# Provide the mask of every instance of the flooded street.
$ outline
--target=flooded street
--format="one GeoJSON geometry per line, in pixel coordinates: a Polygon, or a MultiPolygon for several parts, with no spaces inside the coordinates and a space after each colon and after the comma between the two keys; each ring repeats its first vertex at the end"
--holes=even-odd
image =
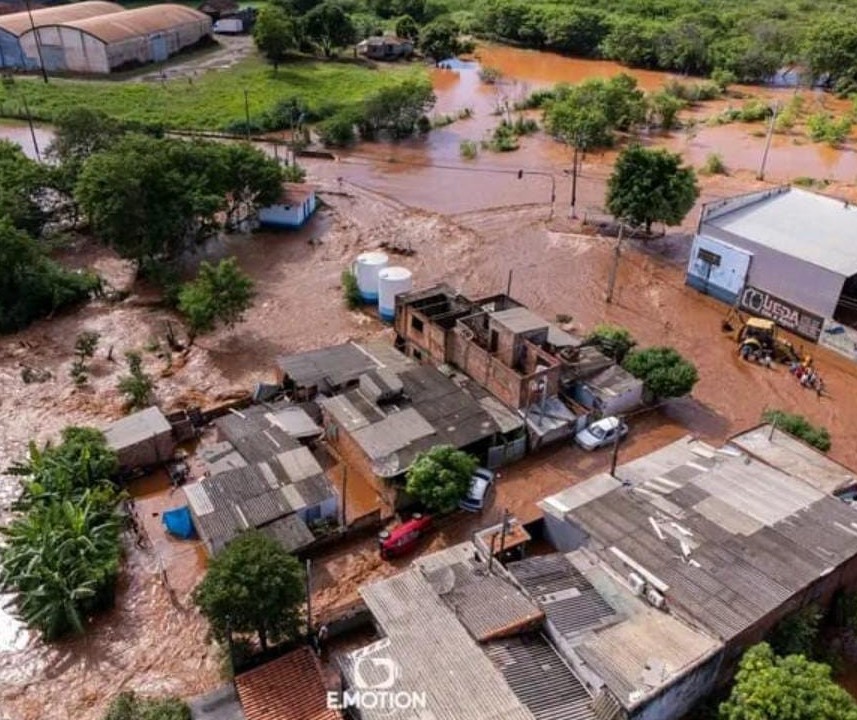
{"type": "MultiPolygon", "coordinates": [[[[802,389],[787,371],[744,364],[719,329],[727,307],[684,286],[683,271],[697,208],[681,228],[647,245],[629,242],[622,252],[614,303],[604,302],[615,240],[580,234],[568,220],[572,180],[562,173],[572,162],[568,149],[541,134],[522,139],[520,151],[498,155],[483,150],[474,162],[458,157],[461,139],[481,140],[499,121],[491,112],[506,98],[513,102],[538,87],[629,71],[611,63],[584,61],[510,48],[484,47],[477,52],[482,63],[502,71],[509,81],[498,87],[481,84],[476,67],[431,71],[438,97],[437,114],[471,108],[475,115],[408,142],[365,144],[343,153],[337,161],[303,161],[326,206],[301,232],[232,236],[208,247],[207,257],[233,255],[256,282],[257,300],[243,324],[204,337],[168,365],[153,349],[144,352],[146,370],[155,377],[158,402],[167,409],[210,404],[249,390],[256,381],[271,380],[275,356],[353,339],[392,339],[392,332],[369,313],[348,312],[341,303],[340,274],[359,252],[386,244],[410,246],[415,255],[391,258],[414,271],[415,286],[444,281],[473,296],[503,291],[513,270],[512,294],[547,318],[567,313],[582,333],[602,320],[628,326],[641,345],[670,344],[697,364],[701,378],[692,396],[635,421],[624,454],[630,460],[689,432],[716,441],[758,422],[763,409],[773,407],[799,412],[830,429],[833,458],[857,469],[856,406],[852,399],[857,367],[837,355],[812,347],[830,395],[820,398],[802,389]],[[551,217],[552,181],[556,181],[556,200],[551,217]]],[[[0,720],[97,720],[111,697],[123,689],[191,696],[221,683],[219,652],[207,642],[205,624],[190,606],[188,595],[203,563],[197,547],[177,548],[176,604],[161,583],[157,554],[171,552],[160,539],[144,550],[130,544],[116,609],[98,620],[87,636],[48,647],[0,614],[0,720]]],[[[132,284],[132,269],[105,249],[81,242],[62,256],[72,266],[94,265],[114,286],[132,288],[130,298],[115,306],[98,301],[0,340],[0,401],[6,411],[0,430],[0,468],[23,454],[30,439],[46,440],[70,423],[101,425],[123,413],[116,383],[125,368],[107,359],[108,347],[120,358],[127,349],[155,347],[174,315],[153,303],[150,291],[132,284]],[[69,377],[74,339],[81,330],[96,330],[102,336],[88,388],[76,389],[69,377]],[[46,383],[23,384],[23,367],[46,369],[53,376],[46,383]]],[[[710,151],[721,154],[733,174],[701,179],[703,201],[760,187],[754,176],[764,144],[759,125],[730,124],[648,139],[684,153],[689,163],[700,165],[710,151]]],[[[529,518],[534,500],[603,469],[607,459],[562,447],[529,459],[501,474],[497,503],[529,518]]],[[[836,151],[795,136],[776,136],[768,165],[770,183],[802,176],[835,179],[830,190],[853,197],[857,163],[852,145],[836,151]]],[[[316,610],[325,613],[353,600],[359,583],[397,571],[397,566],[380,562],[372,538],[345,554],[336,549],[319,559],[316,610]]],[[[577,213],[598,215],[615,151],[585,156],[577,190],[577,213]]],[[[157,483],[137,489],[149,534],[157,536],[160,512],[181,502],[157,483]]],[[[470,518],[443,530],[429,550],[467,537],[474,521],[470,518]]],[[[16,484],[0,477],[0,520],[6,517],[16,484]]],[[[17,125],[0,128],[0,134],[28,146],[29,128],[17,125]]],[[[663,73],[633,73],[645,89],[656,89],[668,78],[663,73]]],[[[715,114],[734,101],[723,100],[693,108],[694,118],[715,114]]],[[[759,93],[785,102],[793,90],[765,90],[759,93]]],[[[43,149],[50,132],[40,128],[36,138],[43,149]]]]}

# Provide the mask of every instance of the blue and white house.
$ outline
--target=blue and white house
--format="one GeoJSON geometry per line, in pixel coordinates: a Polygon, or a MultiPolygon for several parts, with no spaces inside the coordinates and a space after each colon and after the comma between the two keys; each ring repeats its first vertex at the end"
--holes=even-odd
{"type": "Polygon", "coordinates": [[[306,223],[316,209],[317,205],[315,188],[309,185],[297,183],[285,183],[283,187],[283,193],[277,202],[271,205],[260,209],[258,215],[259,224],[266,227],[291,228],[300,227],[306,223]]]}

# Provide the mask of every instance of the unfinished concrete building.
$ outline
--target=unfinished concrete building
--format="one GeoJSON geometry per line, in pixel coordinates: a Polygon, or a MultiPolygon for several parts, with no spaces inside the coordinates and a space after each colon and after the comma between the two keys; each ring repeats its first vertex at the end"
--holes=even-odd
{"type": "Polygon", "coordinates": [[[409,356],[439,364],[453,364],[509,406],[518,410],[558,393],[562,364],[556,354],[559,349],[580,345],[581,341],[548,322],[508,296],[500,295],[472,301],[443,284],[427,289],[397,296],[395,327],[401,349],[409,356]]]}

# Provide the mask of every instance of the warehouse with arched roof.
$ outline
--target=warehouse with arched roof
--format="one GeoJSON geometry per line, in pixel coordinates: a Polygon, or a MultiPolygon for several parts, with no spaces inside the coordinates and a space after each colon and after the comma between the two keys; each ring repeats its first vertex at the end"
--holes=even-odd
{"type": "Polygon", "coordinates": [[[38,57],[39,48],[46,69],[51,72],[65,72],[105,74],[117,69],[164,60],[185,48],[194,45],[211,34],[212,22],[208,15],[180,5],[165,3],[119,12],[49,24],[43,24],[21,34],[19,42],[26,59],[38,57]]]}
{"type": "Polygon", "coordinates": [[[0,15],[0,67],[26,68],[38,68],[38,57],[35,52],[29,59],[21,50],[20,38],[24,33],[32,31],[33,24],[37,27],[120,13],[125,10],[121,5],[101,0],[91,0],[64,5],[32,10],[32,23],[29,14],[25,11],[0,15]]]}

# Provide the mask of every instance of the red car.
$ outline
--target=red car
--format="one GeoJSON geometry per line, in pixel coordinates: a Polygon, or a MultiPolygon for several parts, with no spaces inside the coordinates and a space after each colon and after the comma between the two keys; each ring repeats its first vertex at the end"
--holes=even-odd
{"type": "Polygon", "coordinates": [[[411,552],[422,537],[426,536],[432,525],[432,516],[415,513],[411,519],[389,530],[382,530],[378,536],[380,554],[383,559],[388,559],[403,556],[411,552]]]}

